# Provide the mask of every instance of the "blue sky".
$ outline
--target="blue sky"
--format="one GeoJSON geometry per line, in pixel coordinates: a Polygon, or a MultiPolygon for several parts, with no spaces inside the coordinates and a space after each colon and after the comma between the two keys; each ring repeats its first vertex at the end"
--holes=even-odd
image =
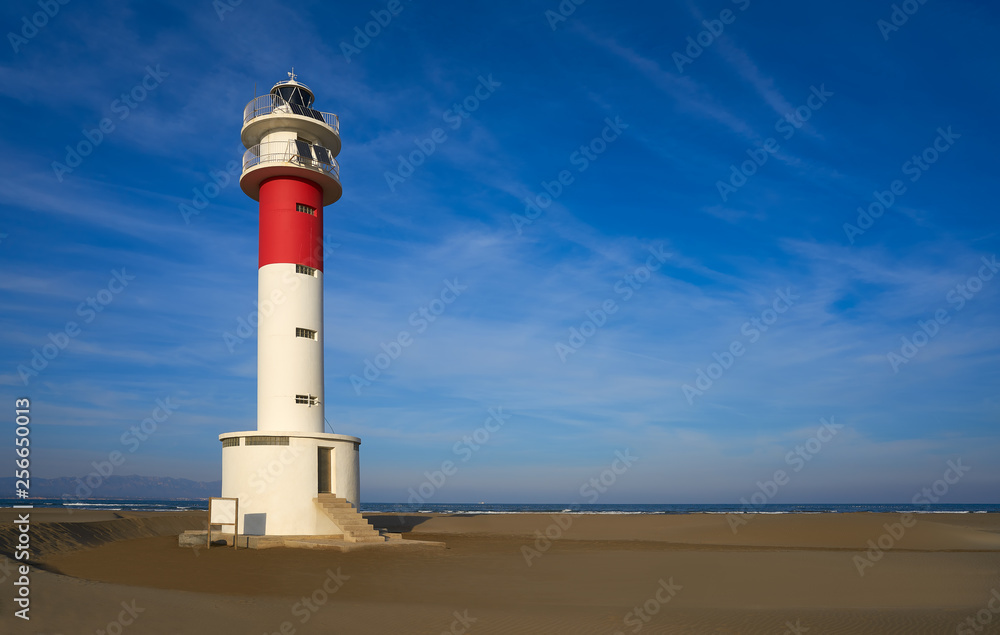
{"type": "Polygon", "coordinates": [[[26,29],[40,5],[18,0],[0,9],[8,41],[1,62],[3,196],[0,200],[0,396],[32,399],[34,476],[80,476],[118,450],[127,458],[115,473],[216,480],[220,477],[220,432],[255,429],[256,335],[230,348],[223,337],[256,311],[257,207],[224,172],[238,157],[243,106],[294,68],[317,95],[316,107],[341,116],[343,198],[326,211],[326,414],[335,431],[362,437],[362,500],[402,501],[447,460],[459,467],[428,501],[586,502],[579,489],[627,450],[637,458],[597,502],[739,502],[781,468],[792,476],[771,502],[904,502],[941,477],[952,460],[973,467],[941,502],[994,502],[999,482],[1000,283],[988,264],[1000,250],[995,196],[1000,15],[992,3],[931,0],[894,17],[892,4],[854,1],[813,7],[796,2],[584,2],[562,20],[558,2],[440,3],[386,2],[70,2],[26,29]],[[413,340],[378,378],[356,391],[351,380],[404,330],[413,340]],[[427,328],[411,316],[440,296],[448,283],[467,287],[427,328]],[[167,400],[172,412],[139,444],[121,438],[167,400]],[[841,428],[799,464],[788,457],[831,418],[841,428]],[[492,407],[507,417],[476,450],[461,443],[483,426],[492,407]],[[66,346],[36,374],[23,372],[51,336],[66,346]],[[70,172],[67,147],[95,142],[100,139],[70,172]],[[422,164],[400,171],[401,156],[422,164]]]}

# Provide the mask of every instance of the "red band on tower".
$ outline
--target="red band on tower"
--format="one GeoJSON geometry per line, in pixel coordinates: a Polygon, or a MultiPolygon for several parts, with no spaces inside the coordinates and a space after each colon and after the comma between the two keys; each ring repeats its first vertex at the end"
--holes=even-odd
{"type": "Polygon", "coordinates": [[[276,263],[300,264],[323,271],[323,191],[321,187],[309,180],[293,177],[275,177],[262,182],[259,192],[259,267],[276,263]],[[312,212],[298,210],[300,205],[311,208],[312,212]]]}

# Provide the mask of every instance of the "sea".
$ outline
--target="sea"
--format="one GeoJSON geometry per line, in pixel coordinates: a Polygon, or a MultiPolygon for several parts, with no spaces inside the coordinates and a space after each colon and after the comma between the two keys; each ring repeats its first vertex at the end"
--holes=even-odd
{"type": "MultiPolygon", "coordinates": [[[[876,504],[780,504],[749,505],[739,504],[575,504],[559,503],[533,504],[497,503],[371,503],[361,502],[360,512],[407,513],[487,514],[531,513],[548,514],[559,513],[582,514],[630,514],[637,515],[660,514],[738,514],[742,513],[771,514],[861,513],[1000,513],[1000,504],[900,504],[896,503],[876,504]]],[[[66,502],[60,499],[0,499],[0,507],[12,507],[18,505],[31,505],[35,508],[63,508],[75,510],[141,511],[179,511],[208,510],[208,499],[97,499],[66,502]]]]}

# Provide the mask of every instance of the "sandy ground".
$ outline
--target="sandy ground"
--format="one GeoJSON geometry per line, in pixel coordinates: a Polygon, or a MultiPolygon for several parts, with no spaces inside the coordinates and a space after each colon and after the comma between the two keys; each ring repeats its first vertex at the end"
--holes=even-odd
{"type": "MultiPolygon", "coordinates": [[[[367,515],[374,525],[404,532],[408,539],[445,541],[448,549],[370,549],[345,553],[298,549],[237,550],[218,548],[193,550],[177,547],[176,532],[204,526],[204,512],[125,514],[36,510],[32,517],[36,565],[31,571],[31,622],[13,618],[13,571],[0,567],[0,633],[246,633],[250,634],[297,633],[809,633],[1000,633],[1000,596],[1000,514],[929,514],[904,518],[893,514],[742,515],[749,522],[734,533],[725,515],[645,516],[621,515],[367,515]],[[868,553],[870,540],[889,548],[868,553]],[[976,627],[959,628],[971,616],[976,627]]],[[[0,553],[12,553],[11,513],[0,509],[0,553]]]]}

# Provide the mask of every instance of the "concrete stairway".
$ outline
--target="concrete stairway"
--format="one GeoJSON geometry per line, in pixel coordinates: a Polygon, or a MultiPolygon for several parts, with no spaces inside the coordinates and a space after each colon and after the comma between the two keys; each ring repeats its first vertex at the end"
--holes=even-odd
{"type": "Polygon", "coordinates": [[[357,543],[364,542],[384,542],[385,538],[376,530],[362,516],[346,499],[336,497],[332,494],[322,492],[315,500],[324,510],[327,515],[340,527],[344,534],[344,540],[357,543]]]}

